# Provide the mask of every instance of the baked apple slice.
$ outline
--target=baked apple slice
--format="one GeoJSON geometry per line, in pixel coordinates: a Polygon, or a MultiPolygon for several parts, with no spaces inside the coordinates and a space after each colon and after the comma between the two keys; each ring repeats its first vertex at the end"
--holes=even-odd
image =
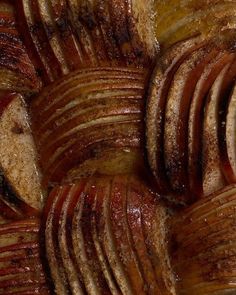
{"type": "Polygon", "coordinates": [[[50,182],[59,182],[68,174],[76,174],[75,172],[69,173],[75,168],[77,172],[80,166],[86,162],[84,169],[89,166],[92,168],[92,160],[94,163],[94,170],[102,171],[102,167],[107,171],[108,166],[111,173],[111,165],[108,163],[112,157],[114,162],[118,162],[116,159],[125,167],[124,161],[130,167],[126,170],[131,170],[133,165],[137,168],[140,158],[143,141],[142,134],[143,128],[144,106],[144,92],[146,80],[146,71],[139,69],[113,68],[95,68],[81,70],[54,84],[33,101],[31,108],[31,112],[33,120],[33,129],[37,145],[40,152],[41,162],[45,176],[44,182],[46,186],[50,182]],[[136,159],[134,165],[129,159],[128,153],[131,159],[136,159]],[[112,151],[118,152],[112,156],[112,151]]]}
{"type": "Polygon", "coordinates": [[[21,95],[13,94],[5,94],[5,95],[1,97],[0,109],[1,107],[0,128],[0,159],[1,168],[4,174],[4,176],[8,181],[13,190],[20,199],[18,203],[26,203],[26,206],[30,206],[36,210],[41,210],[44,202],[44,193],[41,186],[41,177],[37,162],[37,154],[30,127],[29,125],[27,109],[24,101],[21,95]]]}
{"type": "Polygon", "coordinates": [[[85,1],[81,2],[69,0],[69,13],[73,27],[77,33],[77,37],[89,60],[90,65],[94,66],[107,64],[125,65],[131,65],[149,66],[152,62],[154,57],[157,52],[157,45],[150,25],[149,30],[145,30],[147,23],[151,25],[151,9],[152,5],[151,1],[146,2],[142,0],[136,1],[113,0],[97,1],[98,2],[85,1]]]}
{"type": "Polygon", "coordinates": [[[37,0],[30,1],[28,0],[21,0],[16,2],[18,24],[25,44],[28,52],[31,54],[33,61],[41,74],[43,75],[44,82],[48,83],[53,81],[62,75],[63,70],[58,59],[50,45],[40,14],[39,8],[37,0]]]}
{"type": "Polygon", "coordinates": [[[173,220],[172,245],[172,254],[171,256],[173,269],[179,279],[177,282],[177,289],[180,294],[224,294],[228,293],[231,294],[235,293],[236,287],[235,260],[235,232],[234,228],[236,193],[235,184],[214,193],[208,197],[197,202],[191,207],[186,210],[173,220]]]}
{"type": "Polygon", "coordinates": [[[226,64],[233,60],[234,55],[224,51],[219,53],[217,57],[212,60],[205,68],[202,74],[197,83],[193,94],[191,103],[190,107],[188,123],[188,171],[189,187],[191,192],[194,192],[195,195],[199,197],[203,195],[202,163],[201,159],[202,157],[202,144],[203,116],[206,99],[209,92],[213,84],[219,73],[223,68],[226,64]]]}
{"type": "Polygon", "coordinates": [[[16,23],[15,12],[16,14],[15,8],[11,1],[3,1],[0,5],[0,19],[1,23],[0,32],[0,48],[1,52],[0,61],[0,72],[1,76],[0,87],[1,90],[17,91],[28,95],[37,92],[41,86],[41,82],[36,73],[34,66],[30,60],[25,48],[20,37],[16,23]]]}
{"type": "Polygon", "coordinates": [[[27,219],[19,221],[5,224],[6,225],[1,225],[0,234],[0,292],[6,294],[50,294],[49,290],[47,286],[46,278],[40,258],[39,237],[39,221],[36,219],[27,219]]]}
{"type": "MultiPolygon", "coordinates": [[[[209,43],[191,54],[181,65],[177,71],[170,86],[167,99],[165,119],[164,134],[165,165],[167,176],[168,174],[173,191],[174,191],[181,195],[186,193],[189,189],[187,166],[187,141],[188,119],[189,109],[195,87],[198,80],[207,63],[216,57],[219,49],[213,44],[209,43]]],[[[190,202],[193,200],[186,200],[190,202]]]]}
{"type": "Polygon", "coordinates": [[[223,86],[224,80],[227,77],[230,64],[227,64],[221,71],[218,76],[213,85],[208,96],[205,107],[203,129],[203,152],[202,150],[203,164],[202,168],[203,170],[203,190],[205,195],[208,195],[213,192],[223,187],[226,183],[224,176],[221,169],[219,143],[218,133],[219,123],[218,117],[220,97],[222,92],[221,91],[223,86]]]}
{"type": "Polygon", "coordinates": [[[197,37],[188,40],[182,43],[177,44],[168,50],[158,63],[156,68],[154,71],[149,91],[147,102],[146,125],[147,152],[149,165],[156,180],[158,189],[161,193],[165,193],[170,190],[166,174],[164,158],[164,127],[166,103],[170,85],[177,70],[183,61],[195,50],[199,47],[198,43],[202,40],[198,37],[197,37]]]}
{"type": "Polygon", "coordinates": [[[229,183],[235,183],[236,181],[236,159],[235,144],[236,140],[235,135],[235,130],[236,124],[235,120],[236,116],[235,112],[236,104],[235,90],[235,86],[234,86],[228,102],[226,108],[226,113],[221,122],[221,132],[223,131],[224,140],[221,143],[221,159],[222,169],[226,178],[229,183]],[[223,143],[223,148],[222,146],[223,143]]]}

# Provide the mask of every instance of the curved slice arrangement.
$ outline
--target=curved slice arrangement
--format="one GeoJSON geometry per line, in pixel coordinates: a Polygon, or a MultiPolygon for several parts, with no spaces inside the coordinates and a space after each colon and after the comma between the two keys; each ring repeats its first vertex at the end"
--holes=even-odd
{"type": "Polygon", "coordinates": [[[54,188],[49,197],[45,208],[43,220],[43,228],[46,255],[52,278],[54,282],[57,294],[67,294],[67,290],[74,294],[84,294],[83,292],[90,294],[172,294],[173,284],[173,276],[170,271],[166,242],[166,233],[163,229],[167,216],[165,210],[150,192],[146,184],[137,177],[126,175],[98,177],[84,179],[76,184],[62,186],[54,188]],[[155,240],[159,240],[159,246],[156,245],[155,240]]]}
{"type": "Polygon", "coordinates": [[[221,188],[226,184],[234,182],[234,172],[233,150],[232,135],[234,128],[234,104],[230,102],[233,97],[232,90],[236,74],[235,69],[235,53],[226,37],[223,43],[220,37],[206,42],[201,41],[201,37],[194,37],[182,43],[181,42],[167,50],[155,69],[147,103],[147,127],[146,131],[147,141],[147,148],[149,163],[155,177],[157,184],[161,191],[173,194],[173,201],[190,203],[221,188]],[[175,52],[175,59],[171,57],[175,52]]]}
{"type": "Polygon", "coordinates": [[[68,294],[95,295],[227,295],[236,293],[235,255],[236,179],[236,46],[236,0],[182,0],[0,0],[0,268],[0,295],[68,294]]]}

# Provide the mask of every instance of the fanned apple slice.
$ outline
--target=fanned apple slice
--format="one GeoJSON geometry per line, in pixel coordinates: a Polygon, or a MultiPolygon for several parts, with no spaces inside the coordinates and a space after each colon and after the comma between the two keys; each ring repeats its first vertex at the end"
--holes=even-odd
{"type": "Polygon", "coordinates": [[[47,38],[47,35],[41,19],[38,5],[37,0],[21,0],[16,2],[16,6],[18,13],[18,23],[25,43],[28,50],[31,54],[36,65],[42,73],[44,79],[46,83],[51,82],[62,75],[63,72],[59,62],[53,51],[47,38]]]}
{"type": "Polygon", "coordinates": [[[110,266],[113,273],[118,286],[122,293],[127,294],[133,294],[133,292],[129,276],[127,276],[115,244],[114,235],[111,222],[111,217],[109,208],[110,206],[110,202],[111,186],[112,178],[102,178],[97,184],[97,192],[96,215],[96,221],[98,229],[98,236],[105,254],[110,266]]]}
{"type": "Polygon", "coordinates": [[[213,85],[211,89],[206,103],[204,115],[203,132],[203,148],[202,155],[203,167],[202,165],[203,173],[203,190],[205,195],[208,195],[213,192],[221,188],[225,185],[225,179],[221,170],[220,159],[218,132],[219,125],[218,118],[219,104],[222,86],[229,70],[230,64],[227,64],[222,70],[219,74],[213,85]]]}
{"type": "Polygon", "coordinates": [[[42,229],[43,237],[43,244],[45,249],[46,257],[50,272],[53,282],[56,293],[61,294],[68,294],[68,283],[66,273],[63,266],[62,259],[59,246],[58,235],[59,219],[64,199],[66,198],[69,191],[69,187],[58,187],[53,190],[50,194],[45,207],[44,210],[42,229]]]}
{"type": "MultiPolygon", "coordinates": [[[[114,68],[96,68],[80,70],[53,84],[32,102],[31,112],[33,119],[33,128],[37,145],[40,152],[41,164],[45,174],[44,183],[46,186],[50,182],[56,182],[60,181],[69,174],[71,175],[82,165],[86,162],[92,167],[92,161],[94,161],[94,171],[98,170],[101,171],[103,166],[106,171],[108,166],[111,173],[111,167],[108,163],[111,157],[111,151],[117,150],[117,154],[114,154],[113,161],[117,162],[118,157],[121,163],[127,162],[127,165],[123,165],[124,169],[127,166],[127,170],[131,170],[132,166],[128,156],[128,150],[131,159],[138,158],[134,165],[136,167],[140,158],[137,151],[142,149],[143,141],[142,135],[144,119],[144,92],[146,81],[146,70],[140,69],[114,68]]],[[[80,174],[86,173],[84,165],[83,173],[80,174]]]]}
{"type": "Polygon", "coordinates": [[[205,103],[207,95],[211,87],[219,73],[225,65],[233,59],[233,55],[225,52],[220,52],[218,56],[211,61],[206,67],[196,85],[192,99],[190,109],[188,123],[188,175],[190,191],[199,197],[203,194],[202,164],[201,157],[202,159],[202,136],[203,124],[202,120],[203,116],[205,103]]]}
{"type": "MultiPolygon", "coordinates": [[[[53,10],[52,6],[51,1],[41,0],[37,0],[37,4],[39,12],[41,23],[44,29],[45,33],[47,37],[47,42],[49,43],[52,50],[59,64],[63,75],[68,74],[69,70],[67,61],[62,47],[61,40],[55,21],[54,15],[53,14],[53,10]]],[[[34,9],[36,9],[36,5],[35,4],[34,9]]]]}
{"type": "Polygon", "coordinates": [[[168,178],[167,180],[164,159],[164,133],[165,111],[168,92],[173,78],[177,70],[181,64],[193,51],[197,49],[201,40],[199,37],[196,37],[174,46],[167,51],[158,64],[153,74],[152,80],[149,91],[147,102],[146,127],[147,151],[149,164],[157,183],[158,190],[163,193],[169,191],[168,178]]]}
{"type": "Polygon", "coordinates": [[[71,26],[69,19],[68,11],[67,2],[66,0],[53,0],[51,1],[52,9],[52,16],[55,22],[55,25],[58,31],[58,33],[60,40],[61,45],[66,61],[71,72],[72,71],[78,69],[81,65],[82,64],[83,54],[80,45],[77,40],[71,26]]]}
{"type": "MultiPolygon", "coordinates": [[[[167,174],[170,180],[170,183],[174,191],[181,195],[186,193],[189,189],[187,169],[187,141],[188,119],[189,109],[193,93],[197,82],[207,63],[213,58],[215,58],[219,49],[214,47],[216,46],[211,43],[192,53],[181,65],[177,71],[170,86],[166,108],[164,132],[165,164],[167,174]]],[[[191,202],[192,200],[188,199],[184,201],[191,202]]]]}
{"type": "Polygon", "coordinates": [[[92,210],[91,223],[91,231],[98,258],[100,264],[105,278],[110,289],[111,294],[117,295],[120,294],[120,290],[113,273],[108,260],[102,243],[102,239],[99,235],[99,230],[100,226],[97,222],[100,218],[99,213],[100,215],[100,210],[98,213],[98,208],[100,209],[102,199],[101,201],[100,199],[102,195],[99,195],[99,192],[100,188],[98,188],[96,192],[95,199],[92,210]]]}
{"type": "Polygon", "coordinates": [[[231,294],[235,293],[236,287],[235,258],[235,215],[236,193],[235,185],[225,188],[202,200],[197,202],[191,207],[187,209],[174,219],[172,223],[172,244],[171,257],[173,269],[178,277],[177,288],[179,294],[231,294]]]}
{"type": "Polygon", "coordinates": [[[87,292],[90,294],[94,293],[101,294],[110,294],[109,288],[106,281],[101,267],[98,259],[96,249],[93,241],[91,229],[91,211],[95,200],[96,188],[92,185],[94,184],[93,179],[90,184],[89,180],[85,188],[82,193],[74,209],[74,216],[72,222],[72,233],[73,248],[78,266],[79,266],[87,292]]]}
{"type": "Polygon", "coordinates": [[[1,225],[0,234],[0,294],[32,294],[35,290],[35,294],[50,294],[48,289],[45,275],[40,258],[39,239],[39,221],[36,219],[27,219],[29,220],[24,220],[1,225]]]}
{"type": "Polygon", "coordinates": [[[72,294],[84,294],[84,287],[82,282],[82,278],[78,268],[74,262],[75,256],[71,248],[72,240],[71,233],[72,221],[74,213],[75,204],[77,203],[77,200],[80,196],[84,188],[84,184],[82,183],[79,185],[71,186],[68,193],[65,197],[64,201],[60,215],[58,232],[58,236],[60,251],[64,268],[67,275],[68,280],[72,294]]]}
{"type": "Polygon", "coordinates": [[[158,284],[155,275],[154,267],[151,262],[151,258],[146,245],[146,238],[144,235],[144,231],[142,221],[143,221],[142,210],[143,200],[144,196],[142,194],[140,190],[140,184],[135,177],[129,177],[127,185],[127,220],[131,238],[131,240],[134,244],[134,249],[137,254],[138,260],[140,264],[140,268],[145,282],[145,291],[149,294],[161,294],[161,288],[158,284]]]}
{"type": "Polygon", "coordinates": [[[111,222],[112,231],[114,236],[114,241],[117,252],[122,262],[125,271],[130,278],[131,284],[135,294],[145,294],[145,283],[141,271],[137,255],[133,245],[132,236],[128,225],[127,214],[127,206],[126,208],[127,200],[127,183],[128,179],[124,177],[115,177],[112,182],[110,195],[110,202],[109,206],[111,222]]]}
{"type": "Polygon", "coordinates": [[[143,31],[147,23],[151,24],[151,12],[152,2],[148,1],[144,8],[140,0],[135,2],[120,0],[91,1],[87,0],[81,2],[70,0],[69,6],[71,21],[77,33],[78,39],[89,59],[90,65],[95,66],[101,64],[133,65],[148,66],[152,64],[153,58],[157,50],[157,45],[150,24],[150,29],[143,31]]]}
{"type": "Polygon", "coordinates": [[[37,76],[36,72],[23,44],[16,26],[15,12],[16,12],[12,2],[10,1],[3,1],[0,5],[0,19],[1,23],[0,32],[0,48],[1,52],[0,61],[0,75],[1,73],[0,89],[12,91],[16,91],[27,94],[31,94],[37,92],[41,85],[40,79],[37,76]]]}
{"type": "Polygon", "coordinates": [[[224,140],[221,144],[221,161],[222,169],[226,178],[229,183],[235,183],[236,181],[236,149],[235,151],[236,145],[236,134],[235,130],[236,124],[236,93],[235,86],[234,86],[228,103],[226,107],[227,110],[225,116],[222,121],[221,124],[221,131],[225,132],[223,136],[224,136],[224,140]]]}
{"type": "Polygon", "coordinates": [[[163,204],[158,200],[159,196],[154,193],[148,188],[145,185],[142,191],[142,203],[141,210],[142,224],[146,247],[154,270],[156,280],[158,284],[159,289],[162,290],[160,294],[171,295],[176,295],[175,280],[174,272],[173,272],[169,257],[169,249],[168,242],[169,234],[167,224],[168,217],[167,210],[163,204]]]}
{"type": "Polygon", "coordinates": [[[12,94],[6,94],[1,99],[1,104],[0,109],[5,104],[6,106],[2,112],[0,119],[0,164],[4,174],[13,190],[19,197],[21,201],[25,202],[27,205],[39,210],[42,208],[44,200],[44,193],[41,186],[41,177],[37,162],[37,154],[33,140],[28,120],[28,116],[26,106],[24,100],[20,95],[12,94]]]}

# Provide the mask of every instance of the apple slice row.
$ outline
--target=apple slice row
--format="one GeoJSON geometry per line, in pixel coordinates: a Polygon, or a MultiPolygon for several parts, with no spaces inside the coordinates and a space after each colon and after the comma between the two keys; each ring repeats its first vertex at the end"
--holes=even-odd
{"type": "Polygon", "coordinates": [[[91,61],[93,66],[108,64],[127,65],[149,65],[157,51],[154,35],[151,29],[151,13],[152,4],[149,0],[143,6],[142,1],[129,1],[117,0],[107,1],[109,0],[95,2],[87,1],[77,2],[79,1],[69,0],[69,5],[72,25],[77,33],[78,39],[91,61]],[[145,30],[144,28],[150,28],[145,30]]]}
{"type": "Polygon", "coordinates": [[[174,278],[172,274],[167,252],[166,241],[167,232],[164,228],[167,216],[164,208],[150,191],[147,185],[135,176],[121,175],[112,177],[108,176],[87,178],[75,184],[56,187],[52,190],[45,207],[42,229],[45,234],[44,240],[47,260],[56,294],[65,294],[69,292],[73,294],[116,294],[175,294],[174,278]]]}
{"type": "Polygon", "coordinates": [[[17,91],[23,93],[30,94],[34,93],[38,91],[41,85],[40,79],[37,76],[36,72],[32,63],[20,38],[19,33],[16,26],[15,11],[14,7],[11,1],[3,1],[0,5],[0,18],[1,22],[0,33],[0,48],[1,52],[0,63],[0,72],[1,76],[0,89],[5,90],[17,91]]]}
{"type": "Polygon", "coordinates": [[[206,198],[196,202],[195,204],[176,216],[172,222],[172,237],[171,258],[172,266],[178,278],[177,283],[177,288],[178,294],[227,294],[234,294],[236,290],[235,255],[235,215],[236,193],[235,185],[230,185],[206,198]]]}
{"type": "MultiPolygon", "coordinates": [[[[44,192],[41,185],[41,174],[37,163],[38,157],[29,124],[27,107],[22,96],[14,93],[1,93],[0,104],[0,162],[1,170],[12,189],[18,197],[17,207],[19,204],[22,211],[24,207],[28,208],[32,207],[32,215],[41,210],[44,202],[44,192]]],[[[26,214],[27,209],[25,211],[26,214]]]]}
{"type": "Polygon", "coordinates": [[[207,38],[224,30],[235,28],[236,24],[235,12],[236,8],[234,1],[218,1],[212,0],[208,2],[202,1],[199,4],[199,1],[176,1],[174,2],[166,0],[168,1],[156,1],[154,9],[157,13],[155,17],[155,29],[157,38],[162,46],[166,48],[174,44],[175,43],[195,35],[197,33],[201,33],[207,38]]]}
{"type": "MultiPolygon", "coordinates": [[[[123,155],[123,161],[128,162],[128,166],[133,165],[127,156],[127,150],[131,157],[138,155],[137,150],[141,150],[143,142],[142,133],[143,129],[144,107],[145,102],[144,99],[146,80],[146,71],[141,69],[111,68],[90,68],[92,69],[80,70],[66,77],[67,78],[50,85],[42,94],[34,99],[31,106],[31,116],[33,119],[33,129],[36,142],[40,155],[41,166],[44,174],[44,184],[46,185],[50,182],[60,182],[67,174],[71,169],[78,168],[86,161],[94,160],[94,163],[100,159],[99,164],[103,163],[102,167],[106,167],[112,156],[112,151],[116,152],[114,153],[113,160],[118,157],[122,164],[122,153],[123,155]]],[[[114,166],[113,174],[118,172],[114,166]]],[[[101,166],[98,170],[102,171],[101,166]]]]}
{"type": "Polygon", "coordinates": [[[146,119],[147,125],[146,131],[148,158],[150,166],[156,180],[158,191],[173,193],[172,201],[179,203],[190,203],[203,195],[207,195],[220,188],[226,183],[222,167],[225,162],[220,154],[221,137],[226,134],[219,131],[223,121],[221,112],[226,113],[225,109],[230,96],[230,89],[235,77],[235,54],[230,50],[228,41],[232,36],[230,32],[224,42],[217,42],[217,38],[206,42],[198,42],[199,37],[177,44],[168,50],[154,72],[148,98],[146,119]],[[176,52],[176,60],[169,59],[176,52]],[[163,70],[162,63],[166,64],[163,70]]]}
{"type": "Polygon", "coordinates": [[[27,219],[19,221],[13,222],[1,225],[0,234],[0,294],[50,294],[48,287],[40,256],[39,237],[39,231],[40,225],[38,219],[27,219]]]}

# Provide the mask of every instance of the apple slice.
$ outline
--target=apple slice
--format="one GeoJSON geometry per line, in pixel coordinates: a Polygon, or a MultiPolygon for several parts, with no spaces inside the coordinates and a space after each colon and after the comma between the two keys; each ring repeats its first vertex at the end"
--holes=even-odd
{"type": "Polygon", "coordinates": [[[38,233],[39,231],[39,221],[36,219],[30,219],[6,224],[1,226],[0,233],[0,293],[8,294],[22,294],[31,294],[35,290],[39,294],[49,294],[49,290],[47,284],[46,279],[40,258],[39,239],[38,233]]]}
{"type": "Polygon", "coordinates": [[[234,226],[236,195],[236,189],[234,184],[221,190],[200,201],[196,202],[193,206],[187,209],[174,219],[172,223],[172,244],[171,257],[173,269],[179,279],[177,282],[177,290],[182,294],[208,294],[212,293],[223,294],[227,293],[231,294],[235,293],[236,287],[235,258],[235,233],[234,226]]]}
{"type": "Polygon", "coordinates": [[[233,55],[225,52],[220,52],[217,57],[210,62],[205,68],[201,76],[196,85],[192,99],[190,107],[188,123],[188,175],[190,191],[199,197],[203,195],[202,165],[202,161],[200,160],[202,157],[202,136],[203,124],[202,120],[206,98],[209,91],[211,87],[222,68],[234,58],[233,55]]]}
{"type": "Polygon", "coordinates": [[[149,294],[161,294],[161,288],[158,284],[155,276],[155,272],[151,260],[146,244],[142,222],[143,217],[142,215],[143,195],[140,188],[140,182],[134,177],[129,177],[127,185],[128,189],[127,190],[127,212],[128,232],[130,232],[130,238],[133,244],[134,244],[135,252],[137,255],[141,270],[145,283],[145,291],[149,294]]]}
{"type": "MultiPolygon", "coordinates": [[[[184,194],[188,191],[189,187],[187,169],[187,141],[188,119],[189,109],[193,93],[197,82],[205,67],[210,60],[216,57],[217,53],[220,50],[213,44],[209,44],[196,51],[187,58],[182,64],[177,71],[170,86],[166,108],[164,132],[165,165],[167,174],[169,178],[172,189],[180,195],[184,194]]],[[[186,202],[193,202],[188,194],[186,202]]]]}
{"type": "Polygon", "coordinates": [[[79,198],[81,197],[81,194],[84,190],[85,183],[81,181],[81,183],[77,185],[73,185],[70,187],[68,192],[65,196],[60,215],[58,231],[58,236],[61,258],[62,258],[63,266],[67,275],[68,280],[70,287],[71,292],[74,294],[84,294],[85,288],[81,274],[78,267],[75,263],[76,258],[71,246],[73,242],[72,241],[72,234],[71,230],[72,226],[72,221],[74,214],[74,210],[79,198]]]}
{"type": "MultiPolygon", "coordinates": [[[[62,180],[70,170],[74,171],[78,168],[86,161],[93,159],[97,164],[102,163],[101,158],[105,159],[107,150],[107,157],[112,154],[109,151],[117,149],[122,152],[118,152],[114,162],[118,156],[122,163],[122,155],[130,168],[130,162],[126,150],[130,151],[130,157],[136,154],[137,150],[142,148],[143,140],[142,136],[143,132],[144,106],[144,88],[146,81],[146,71],[137,69],[115,68],[101,68],[99,69],[91,69],[81,70],[68,76],[66,81],[62,80],[49,87],[48,95],[44,93],[33,101],[31,109],[31,113],[33,118],[33,128],[41,159],[41,164],[45,175],[44,184],[46,185],[50,182],[57,182],[62,180]]],[[[108,160],[104,160],[103,167],[108,166],[108,160]]]]}
{"type": "MultiPolygon", "coordinates": [[[[1,105],[5,101],[6,106],[0,118],[0,164],[4,174],[4,177],[9,181],[10,185],[19,198],[20,199],[18,203],[25,203],[36,210],[41,210],[44,199],[44,193],[41,186],[41,177],[37,162],[37,155],[29,124],[27,110],[23,99],[20,95],[13,94],[7,95],[1,98],[1,105]]],[[[34,214],[32,209],[32,214],[34,214]]]]}
{"type": "Polygon", "coordinates": [[[130,278],[125,271],[125,270],[118,252],[116,248],[115,240],[111,222],[111,217],[109,208],[110,206],[110,202],[111,186],[112,178],[102,178],[96,183],[97,189],[96,217],[96,221],[98,230],[98,236],[106,257],[118,286],[122,293],[127,294],[132,294],[133,292],[130,280],[130,278]]]}
{"type": "Polygon", "coordinates": [[[69,4],[71,21],[76,31],[79,42],[90,60],[90,64],[94,66],[108,64],[150,66],[157,51],[156,43],[153,32],[150,30],[144,32],[143,28],[150,19],[151,2],[146,3],[144,10],[142,0],[133,5],[128,0],[128,4],[125,0],[99,1],[96,4],[87,0],[82,3],[73,0],[69,0],[69,4]],[[138,16],[142,13],[142,17],[138,16]]]}
{"type": "Polygon", "coordinates": [[[53,18],[55,22],[55,25],[57,28],[61,44],[63,52],[69,68],[71,72],[72,71],[77,69],[81,66],[82,62],[83,54],[80,46],[78,42],[72,29],[72,27],[69,21],[67,2],[64,0],[63,1],[59,0],[54,0],[52,1],[51,2],[52,8],[53,18]]]}
{"type": "Polygon", "coordinates": [[[99,236],[99,229],[100,227],[97,221],[100,219],[100,215],[99,217],[100,212],[102,199],[102,194],[100,197],[99,192],[100,190],[101,192],[101,181],[100,184],[98,188],[97,189],[93,206],[92,210],[91,223],[91,231],[93,239],[94,245],[96,249],[98,259],[101,266],[102,271],[106,280],[112,294],[118,295],[121,292],[119,287],[117,283],[111,268],[102,243],[102,237],[99,236]]]}
{"type": "Polygon", "coordinates": [[[206,103],[204,116],[203,135],[203,149],[202,153],[203,159],[203,167],[202,165],[203,173],[203,190],[205,195],[208,195],[213,192],[221,188],[226,184],[225,179],[221,170],[220,159],[218,132],[219,125],[218,118],[219,105],[221,90],[224,80],[227,76],[230,65],[231,64],[227,64],[222,70],[215,81],[211,89],[206,103]]]}
{"type": "Polygon", "coordinates": [[[34,68],[31,62],[23,44],[20,38],[18,30],[16,26],[15,11],[14,7],[11,1],[5,1],[0,4],[0,18],[1,22],[0,33],[1,38],[0,43],[1,56],[0,59],[0,72],[1,76],[0,89],[8,90],[13,91],[17,91],[23,93],[30,94],[34,93],[38,91],[41,85],[40,79],[37,76],[34,68]]]}
{"type": "Polygon", "coordinates": [[[68,286],[69,288],[65,270],[63,266],[62,259],[60,252],[59,244],[58,240],[58,236],[59,218],[63,203],[64,199],[67,195],[69,191],[69,187],[60,187],[54,189],[50,194],[45,207],[44,210],[42,229],[43,237],[43,244],[45,249],[46,257],[48,265],[53,282],[56,293],[63,294],[67,294],[68,286]]]}
{"type": "Polygon", "coordinates": [[[147,102],[146,127],[147,151],[149,164],[156,181],[158,189],[161,193],[165,193],[170,190],[166,175],[164,159],[164,133],[165,111],[168,92],[173,78],[178,68],[181,64],[192,52],[198,48],[198,43],[201,44],[201,38],[196,37],[174,46],[167,51],[158,64],[154,72],[150,86],[147,102]]]}
{"type": "Polygon", "coordinates": [[[150,187],[147,187],[146,184],[142,184],[142,198],[141,211],[143,234],[145,239],[145,243],[150,259],[152,265],[154,270],[155,278],[158,284],[159,289],[161,290],[161,294],[172,295],[177,294],[175,286],[176,280],[170,261],[169,256],[169,236],[168,219],[167,208],[161,203],[157,194],[150,190],[150,187]]]}
{"type": "Polygon", "coordinates": [[[223,144],[225,143],[225,148],[227,149],[223,149],[223,158],[221,158],[222,167],[226,178],[229,183],[235,183],[236,181],[236,158],[235,143],[236,141],[235,134],[236,120],[235,122],[236,115],[235,111],[236,105],[236,100],[235,85],[229,100],[227,111],[226,118],[222,120],[221,125],[225,132],[225,141],[223,144]]]}
{"type": "Polygon", "coordinates": [[[106,281],[101,268],[97,255],[92,236],[91,227],[91,211],[94,201],[95,201],[96,187],[92,187],[94,183],[92,179],[91,183],[88,181],[85,188],[81,194],[74,209],[74,216],[72,222],[72,233],[73,249],[75,254],[76,260],[81,272],[86,289],[88,293],[100,293],[109,294],[109,288],[106,281]]]}
{"type": "Polygon", "coordinates": [[[114,243],[118,254],[122,262],[125,271],[130,278],[132,288],[136,294],[145,294],[145,282],[144,282],[139,263],[133,244],[132,237],[128,224],[127,217],[127,206],[126,208],[127,200],[127,181],[129,180],[124,177],[115,177],[112,181],[111,187],[109,208],[110,212],[111,226],[113,234],[114,243]]]}
{"type": "Polygon", "coordinates": [[[44,27],[41,19],[38,5],[37,0],[30,1],[28,0],[21,0],[16,2],[16,6],[18,13],[18,21],[23,38],[28,50],[34,57],[33,61],[36,61],[36,65],[39,65],[39,70],[43,72],[43,76],[46,82],[51,82],[62,75],[63,73],[62,69],[58,60],[53,51],[47,38],[47,34],[44,27]]]}

